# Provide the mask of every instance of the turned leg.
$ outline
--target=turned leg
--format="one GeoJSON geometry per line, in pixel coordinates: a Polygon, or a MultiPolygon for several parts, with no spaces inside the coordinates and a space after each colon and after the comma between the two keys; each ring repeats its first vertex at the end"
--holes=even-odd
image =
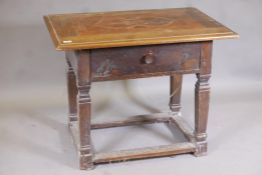
{"type": "Polygon", "coordinates": [[[208,79],[211,77],[208,75],[202,75],[198,74],[197,76],[198,80],[196,84],[195,91],[195,134],[197,145],[197,150],[195,154],[197,156],[204,155],[207,151],[207,141],[206,143],[207,132],[206,134],[208,116],[209,102],[209,96],[210,92],[209,88],[208,79]]]}
{"type": "Polygon", "coordinates": [[[78,98],[78,109],[79,133],[79,145],[80,165],[80,169],[84,170],[87,169],[92,169],[93,167],[92,157],[91,138],[90,134],[91,128],[91,100],[89,92],[90,92],[91,84],[91,76],[90,61],[89,52],[87,51],[81,51],[77,52],[78,65],[77,76],[78,98]]]}
{"type": "Polygon", "coordinates": [[[209,80],[211,76],[211,60],[212,46],[212,42],[205,42],[202,44],[201,51],[201,58],[200,69],[200,73],[197,74],[197,81],[195,87],[195,138],[197,146],[197,148],[195,154],[197,156],[205,155],[207,152],[207,140],[206,142],[207,135],[206,131],[207,127],[208,116],[209,106],[209,101],[210,93],[209,80]]]}
{"type": "Polygon", "coordinates": [[[180,113],[181,105],[180,101],[181,97],[182,81],[182,74],[175,74],[170,76],[170,99],[169,106],[172,112],[176,113],[174,114],[178,114],[180,113]]]}
{"type": "Polygon", "coordinates": [[[67,75],[67,84],[68,96],[69,114],[69,126],[72,121],[77,121],[77,92],[76,77],[74,71],[70,62],[68,58],[67,59],[68,68],[67,75]]]}

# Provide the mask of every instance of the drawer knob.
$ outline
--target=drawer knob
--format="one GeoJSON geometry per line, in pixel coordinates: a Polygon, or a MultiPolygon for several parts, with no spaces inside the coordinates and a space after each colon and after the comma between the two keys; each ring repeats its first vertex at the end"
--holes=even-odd
{"type": "Polygon", "coordinates": [[[148,52],[143,58],[143,63],[146,64],[152,64],[154,61],[154,56],[152,52],[148,52]]]}

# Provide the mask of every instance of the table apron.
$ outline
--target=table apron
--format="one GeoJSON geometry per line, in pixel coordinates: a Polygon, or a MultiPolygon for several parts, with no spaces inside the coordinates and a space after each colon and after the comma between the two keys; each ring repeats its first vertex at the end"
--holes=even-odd
{"type": "MultiPolygon", "coordinates": [[[[101,49],[85,50],[81,50],[81,52],[87,52],[89,55],[88,59],[91,59],[91,64],[89,67],[87,64],[87,68],[91,67],[92,80],[93,82],[100,81],[130,79],[158,76],[171,75],[177,73],[185,74],[196,73],[200,72],[201,47],[204,42],[196,42],[194,43],[164,44],[158,45],[139,46],[129,47],[109,48],[101,49]]],[[[66,55],[72,66],[74,70],[77,70],[77,51],[72,51],[70,52],[66,52],[66,55]]]]}

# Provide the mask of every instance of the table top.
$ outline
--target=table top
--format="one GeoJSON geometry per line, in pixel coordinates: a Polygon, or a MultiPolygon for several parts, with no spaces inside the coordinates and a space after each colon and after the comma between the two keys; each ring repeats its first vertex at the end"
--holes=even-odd
{"type": "Polygon", "coordinates": [[[57,50],[70,50],[87,49],[102,48],[145,45],[170,43],[193,42],[219,39],[234,38],[239,37],[236,33],[195,8],[174,8],[172,9],[160,9],[146,10],[124,11],[89,13],[59,14],[43,16],[54,43],[57,50]]]}

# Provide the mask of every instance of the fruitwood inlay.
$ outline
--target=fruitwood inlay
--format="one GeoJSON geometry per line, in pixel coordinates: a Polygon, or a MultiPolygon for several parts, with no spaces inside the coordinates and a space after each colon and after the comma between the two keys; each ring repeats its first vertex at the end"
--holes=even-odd
{"type": "Polygon", "coordinates": [[[160,9],[146,10],[124,11],[89,13],[61,14],[49,15],[44,17],[46,23],[57,50],[91,49],[98,48],[104,48],[130,46],[172,43],[191,42],[212,40],[217,39],[233,38],[238,37],[236,33],[225,27],[216,21],[198,10],[194,8],[172,8],[170,9],[160,9]]]}
{"type": "Polygon", "coordinates": [[[177,154],[192,153],[196,156],[201,156],[207,154],[207,128],[210,92],[209,80],[211,76],[211,63],[213,39],[238,38],[236,33],[194,8],[180,8],[176,9],[165,9],[107,12],[46,15],[44,19],[57,50],[65,50],[68,68],[67,77],[69,108],[69,126],[79,154],[79,169],[92,169],[95,164],[130,160],[166,156],[172,156],[177,154]],[[170,97],[169,102],[170,112],[135,116],[119,121],[106,121],[98,123],[91,123],[91,112],[92,106],[90,92],[92,83],[98,81],[117,80],[143,78],[162,75],[170,76],[170,97]],[[91,137],[91,129],[96,129],[135,125],[161,123],[166,123],[172,133],[175,126],[183,133],[188,142],[154,147],[117,151],[106,153],[95,152],[92,146],[91,137]],[[195,86],[195,127],[190,127],[181,116],[181,97],[183,74],[196,74],[197,80],[195,86]]]}

